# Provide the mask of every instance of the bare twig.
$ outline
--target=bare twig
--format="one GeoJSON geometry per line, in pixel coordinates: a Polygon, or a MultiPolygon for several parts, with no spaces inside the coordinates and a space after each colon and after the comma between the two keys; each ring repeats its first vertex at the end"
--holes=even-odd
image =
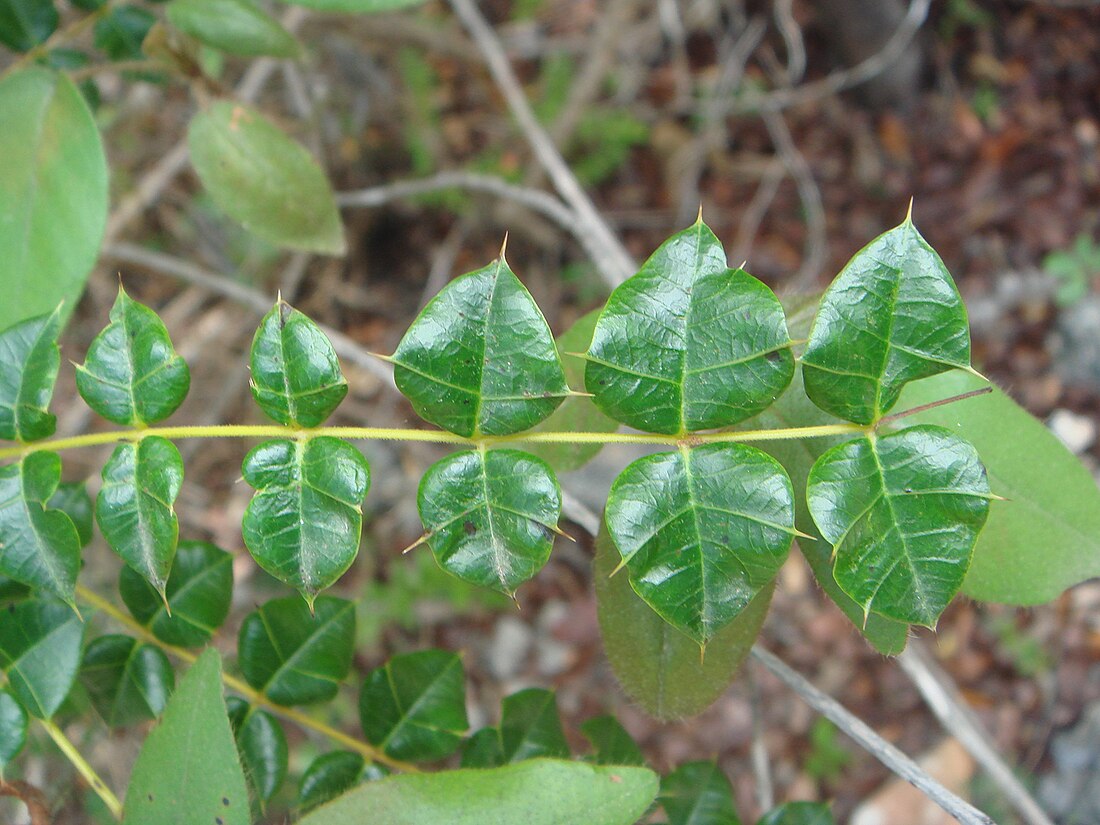
{"type": "Polygon", "coordinates": [[[1011,769],[1000,756],[989,735],[958,693],[952,679],[939,665],[926,647],[917,639],[911,639],[905,650],[897,658],[898,663],[911,680],[947,732],[954,736],[982,767],[1003,795],[1029,825],[1053,825],[1052,821],[1019,781],[1011,769]]]}
{"type": "Polygon", "coordinates": [[[785,168],[781,162],[776,161],[769,165],[740,220],[733,248],[733,258],[740,260],[750,260],[753,245],[763,219],[771,205],[786,174],[785,168]]]}
{"type": "Polygon", "coordinates": [[[786,64],[785,77],[787,84],[792,85],[797,84],[803,77],[806,65],[806,55],[801,30],[794,18],[793,11],[793,0],[776,0],[774,7],[774,15],[777,27],[783,39],[786,51],[786,64]]]}
{"type": "Polygon", "coordinates": [[[880,736],[860,719],[833,698],[821,691],[773,654],[755,644],[750,654],[812,707],[832,722],[843,732],[893,772],[916,787],[963,825],[997,825],[991,818],[943,786],[900,750],[880,736]]]}
{"type": "Polygon", "coordinates": [[[774,807],[775,799],[766,745],[764,738],[762,706],[759,688],[751,667],[745,667],[744,672],[748,688],[752,714],[752,739],[750,755],[755,781],[757,802],[761,811],[767,811],[774,807]]]}
{"type": "Polygon", "coordinates": [[[0,778],[0,796],[8,796],[18,798],[26,807],[32,825],[50,825],[50,809],[46,799],[40,790],[26,782],[18,781],[7,782],[0,778]]]}

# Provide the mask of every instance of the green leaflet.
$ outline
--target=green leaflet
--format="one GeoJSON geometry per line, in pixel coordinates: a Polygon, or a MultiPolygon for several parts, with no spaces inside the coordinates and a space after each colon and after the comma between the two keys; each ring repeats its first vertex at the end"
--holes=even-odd
{"type": "Polygon", "coordinates": [[[154,719],[163,711],[174,686],[174,672],[166,655],[158,648],[124,635],[106,635],[94,639],[85,650],[79,679],[87,691],[94,707],[109,727],[116,728],[154,719]]]}
{"type": "Polygon", "coordinates": [[[599,766],[563,760],[537,759],[497,768],[397,775],[359,786],[301,819],[299,825],[363,825],[365,811],[370,811],[370,821],[379,825],[530,825],[562,825],[567,822],[588,825],[633,825],[646,811],[657,793],[658,777],[646,768],[627,766],[599,766]]]}
{"type": "Polygon", "coordinates": [[[25,52],[44,42],[56,29],[59,21],[59,16],[52,0],[0,0],[0,42],[18,52],[25,52]]]}
{"type": "Polygon", "coordinates": [[[369,466],[360,452],[345,441],[325,436],[302,441],[279,440],[265,442],[248,453],[243,464],[244,479],[257,490],[246,511],[242,524],[244,542],[259,565],[276,578],[298,589],[310,605],[318,592],[333,584],[349,567],[358,553],[362,523],[361,507],[370,483],[369,466]]]}
{"type": "Polygon", "coordinates": [[[300,47],[296,39],[274,19],[249,0],[172,0],[165,8],[168,20],[176,28],[200,42],[231,54],[246,56],[267,56],[294,58],[300,55],[300,47]]]}
{"type": "Polygon", "coordinates": [[[442,650],[425,650],[396,656],[367,675],[361,690],[359,704],[361,725],[367,740],[393,758],[408,761],[429,761],[445,758],[457,749],[468,726],[466,713],[464,676],[461,659],[458,654],[442,650]]]}
{"type": "Polygon", "coordinates": [[[309,428],[322,425],[345,397],[348,389],[332,344],[315,322],[280,299],[273,309],[264,317],[254,337],[250,357],[251,377],[250,384],[254,398],[266,415],[282,425],[309,428]]]}
{"type": "Polygon", "coordinates": [[[469,740],[463,753],[462,767],[490,767],[532,759],[550,757],[568,758],[570,751],[562,727],[554,692],[545,689],[531,688],[507,696],[502,701],[501,719],[499,727],[482,729],[469,740]]]}
{"type": "Polygon", "coordinates": [[[284,781],[288,768],[289,751],[285,735],[278,720],[266,711],[255,709],[239,697],[227,698],[228,713],[246,779],[258,798],[263,802],[269,801],[284,781]]]}
{"type": "Polygon", "coordinates": [[[728,270],[724,249],[702,220],[665,241],[636,274],[614,290],[597,323],[587,357],[585,383],[597,406],[610,417],[643,431],[673,434],[732,425],[753,415],[770,405],[792,379],[794,362],[782,306],[771,290],[743,270],[728,270]]]}
{"type": "Polygon", "coordinates": [[[973,446],[944,428],[921,424],[886,436],[858,438],[833,448],[820,457],[809,474],[806,500],[823,537],[834,547],[835,560],[834,575],[841,588],[867,613],[872,612],[900,621],[934,628],[941,613],[962,585],[978,534],[988,515],[990,494],[986,473],[973,446]]]}
{"type": "Polygon", "coordinates": [[[120,571],[119,590],[123,601],[133,616],[162,642],[181,647],[199,647],[206,644],[228,616],[232,594],[233,576],[231,555],[209,543],[192,541],[180,543],[162,596],[139,574],[127,566],[120,571]]]}
{"type": "Polygon", "coordinates": [[[453,280],[430,301],[407,330],[392,358],[395,382],[423,419],[462,436],[505,435],[528,429],[549,416],[569,392],[555,343],[541,311],[502,257],[486,267],[453,280]]]}
{"type": "Polygon", "coordinates": [[[70,605],[74,605],[75,584],[80,562],[81,542],[75,526],[67,514],[60,510],[48,509],[44,505],[57,490],[61,472],[61,459],[56,453],[42,451],[32,453],[18,463],[0,466],[0,574],[55,595],[70,605]]]}
{"type": "Polygon", "coordinates": [[[76,528],[81,548],[87,547],[94,535],[94,514],[93,505],[83,482],[61,482],[46,504],[47,509],[54,509],[63,511],[70,517],[76,528]]]}
{"type": "Polygon", "coordinates": [[[292,597],[268,601],[246,617],[241,626],[238,644],[239,667],[247,682],[279,705],[290,706],[327,701],[336,695],[338,685],[350,672],[355,636],[354,603],[331,597],[318,597],[312,613],[301,600],[292,597]]]}
{"type": "Polygon", "coordinates": [[[332,255],[343,255],[346,250],[342,225],[330,184],[323,171],[309,152],[256,110],[228,101],[218,101],[194,117],[189,127],[188,140],[192,163],[203,185],[209,192],[216,205],[230,217],[258,236],[278,246],[332,255]]]}
{"type": "Polygon", "coordinates": [[[630,464],[611,485],[605,516],[608,530],[621,555],[633,589],[664,619],[703,646],[742,611],[771,582],[786,559],[795,533],[792,483],[779,463],[758,449],[741,444],[717,444],[646,456],[630,464]]]}
{"type": "Polygon", "coordinates": [[[156,17],[150,12],[136,5],[123,5],[112,9],[104,16],[97,20],[94,29],[94,44],[114,61],[138,60],[143,57],[142,44],[150,29],[156,21],[156,17]]]}
{"type": "Polygon", "coordinates": [[[941,259],[907,218],[901,225],[879,236],[855,255],[825,292],[801,360],[806,393],[818,407],[838,417],[866,425],[876,421],[893,407],[905,383],[956,368],[970,369],[970,337],[966,311],[957,289],[941,259]]]}
{"type": "Polygon", "coordinates": [[[757,825],[836,825],[835,820],[828,805],[824,803],[806,802],[789,802],[774,808],[758,820],[757,825]]]}
{"type": "Polygon", "coordinates": [[[602,525],[597,540],[593,573],[600,627],[605,651],[616,677],[626,692],[652,716],[662,720],[673,720],[696,715],[712,704],[728,687],[735,673],[747,656],[765,621],[775,584],[768,586],[731,622],[712,639],[702,661],[698,645],[663,619],[636,594],[623,574],[611,575],[621,558],[607,533],[606,526],[602,525]]]}
{"type": "Polygon", "coordinates": [[[165,709],[161,722],[148,734],[134,766],[124,805],[124,825],[193,825],[198,822],[226,825],[248,825],[250,818],[249,798],[222,694],[220,658],[215,650],[207,649],[184,676],[165,709]]]}
{"type": "Polygon", "coordinates": [[[25,743],[28,721],[27,713],[13,695],[7,689],[0,689],[0,780],[2,780],[5,766],[11,762],[20,751],[25,743]]]}
{"type": "Polygon", "coordinates": [[[8,607],[0,628],[0,668],[7,676],[9,689],[29,713],[41,719],[50,719],[68,694],[76,678],[80,662],[80,654],[85,626],[69,606],[52,600],[28,599],[8,607]]]}
{"type": "Polygon", "coordinates": [[[13,72],[0,80],[0,111],[5,114],[0,136],[0,278],[4,291],[0,306],[0,330],[30,317],[54,311],[60,302],[62,326],[76,304],[98,253],[105,227],[108,207],[108,179],[106,158],[97,126],[80,91],[66,75],[35,66],[13,72]]]}
{"type": "Polygon", "coordinates": [[[15,440],[26,442],[47,438],[55,432],[56,418],[48,410],[57,377],[60,360],[60,352],[57,342],[60,331],[60,308],[51,313],[31,318],[16,324],[0,333],[0,439],[15,440]]]}
{"type": "Polygon", "coordinates": [[[151,435],[135,443],[119,444],[102,470],[103,484],[96,500],[96,520],[104,537],[113,550],[133,569],[144,577],[158,593],[164,594],[178,542],[178,520],[172,506],[182,486],[184,467],[179,451],[170,440],[151,435]]]}
{"type": "Polygon", "coordinates": [[[76,366],[77,387],[82,397],[97,414],[117,424],[138,428],[159,422],[171,415],[183,401],[190,387],[190,372],[184,360],[174,351],[167,329],[153,310],[132,300],[121,287],[110,315],[110,323],[91,343],[85,364],[76,366]]]}
{"type": "Polygon", "coordinates": [[[419,485],[418,505],[427,541],[440,566],[460,578],[512,596],[517,586],[535,575],[549,559],[561,507],[561,491],[550,467],[543,461],[521,451],[504,449],[487,451],[466,451],[453,454],[436,463],[425,473],[419,485]]]}
{"type": "Polygon", "coordinates": [[[639,746],[616,718],[610,715],[604,715],[589,719],[580,726],[581,731],[593,746],[594,752],[590,760],[597,764],[608,765],[645,765],[645,758],[639,746]]]}
{"type": "Polygon", "coordinates": [[[661,788],[658,801],[664,809],[671,825],[741,825],[735,809],[732,790],[729,780],[715,762],[698,761],[685,764],[661,780],[661,788]]]}
{"type": "Polygon", "coordinates": [[[357,753],[346,751],[333,751],[317,757],[304,772],[301,779],[298,792],[300,807],[306,811],[333,799],[354,787],[362,778],[366,764],[364,758],[357,753]]]}

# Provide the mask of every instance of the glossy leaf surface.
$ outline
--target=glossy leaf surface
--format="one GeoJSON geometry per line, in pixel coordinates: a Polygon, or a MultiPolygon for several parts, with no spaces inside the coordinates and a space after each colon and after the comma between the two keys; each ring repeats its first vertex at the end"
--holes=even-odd
{"type": "Polygon", "coordinates": [[[73,685],[79,668],[84,625],[70,606],[52,600],[31,599],[9,606],[0,625],[0,669],[6,674],[9,688],[25,709],[36,718],[50,719],[58,709],[73,685]]]}
{"type": "Polygon", "coordinates": [[[464,674],[461,659],[458,654],[442,650],[425,650],[395,656],[367,676],[360,693],[359,708],[361,725],[367,740],[393,758],[408,761],[430,761],[447,757],[457,749],[468,726],[466,712],[464,674]]]}
{"type": "Polygon", "coordinates": [[[552,414],[569,391],[553,337],[539,308],[502,257],[488,266],[453,280],[425,307],[406,332],[392,358],[396,385],[423,419],[462,436],[511,434],[530,428],[552,414]]]}
{"type": "Polygon", "coordinates": [[[67,514],[60,510],[46,508],[44,503],[51,499],[58,487],[61,471],[61,462],[58,454],[44,451],[32,453],[18,463],[0,466],[0,574],[55,595],[73,605],[75,584],[80,562],[81,542],[75,526],[67,514]]]}
{"type": "Polygon", "coordinates": [[[165,8],[168,20],[173,26],[202,43],[228,53],[243,56],[267,56],[293,58],[299,56],[300,48],[296,39],[273,18],[249,0],[173,0],[165,8]]]}
{"type": "Polygon", "coordinates": [[[121,727],[157,718],[164,709],[174,686],[174,671],[166,655],[158,648],[124,635],[106,635],[95,638],[85,650],[80,672],[80,679],[98,713],[111,728],[121,727]]]}
{"type": "Polygon", "coordinates": [[[245,776],[248,783],[260,800],[266,802],[274,795],[284,781],[288,768],[289,751],[284,732],[278,720],[268,712],[252,708],[244,701],[236,697],[230,697],[227,701],[228,712],[245,776]]]}
{"type": "Polygon", "coordinates": [[[26,712],[10,691],[0,688],[0,779],[2,779],[5,768],[21,750],[25,743],[28,721],[28,717],[26,712]]]}
{"type": "Polygon", "coordinates": [[[729,780],[714,762],[699,761],[685,764],[661,780],[661,788],[658,800],[664,809],[671,825],[741,825],[735,809],[732,790],[729,780]]]}
{"type": "Polygon", "coordinates": [[[824,538],[834,547],[835,560],[834,575],[838,584],[866,613],[875,612],[900,621],[934,627],[939,616],[962,585],[979,532],[989,512],[989,486],[984,469],[973,446],[944,428],[921,424],[883,437],[857,439],[834,447],[817,460],[808,478],[807,495],[808,506],[824,538]]]}
{"type": "Polygon", "coordinates": [[[790,802],[779,806],[770,811],[758,820],[757,825],[835,825],[835,820],[828,805],[823,803],[807,802],[790,802]]]}
{"type": "Polygon", "coordinates": [[[44,42],[56,30],[59,20],[59,15],[52,0],[0,0],[0,42],[18,52],[25,52],[44,42]]]}
{"type": "Polygon", "coordinates": [[[338,685],[350,672],[355,636],[354,603],[330,597],[317,598],[312,616],[308,607],[299,599],[291,597],[268,601],[246,617],[241,626],[238,645],[239,666],[247,682],[274,702],[287,706],[327,701],[336,695],[338,685]]]}
{"type": "Polygon", "coordinates": [[[126,566],[120,573],[119,588],[123,601],[133,616],[159,639],[167,644],[184,647],[198,647],[206,644],[228,616],[232,594],[233,576],[231,555],[208,542],[181,542],[178,548],[165,589],[164,598],[139,574],[126,566]]]}
{"type": "Polygon", "coordinates": [[[366,765],[364,758],[360,754],[349,751],[333,751],[317,757],[303,773],[299,788],[299,802],[302,809],[307,810],[334,799],[355,786],[360,780],[366,765]]]}
{"type": "Polygon", "coordinates": [[[259,565],[276,578],[298,589],[310,604],[318,592],[334,583],[349,567],[358,553],[362,523],[362,506],[370,481],[369,467],[363,455],[347,442],[329,437],[318,437],[303,441],[280,440],[265,442],[248,453],[243,464],[244,479],[257,490],[247,509],[241,526],[245,544],[259,565]]]}
{"type": "Polygon", "coordinates": [[[551,468],[541,460],[517,450],[494,450],[457,452],[436,463],[425,473],[419,485],[418,504],[428,543],[440,566],[462,579],[512,595],[518,585],[532,577],[544,566],[552,550],[554,533],[561,509],[561,491],[551,468]]]}
{"type": "Polygon", "coordinates": [[[282,425],[308,428],[322,425],[345,397],[348,390],[336,353],[327,337],[312,320],[281,300],[263,319],[253,339],[250,357],[251,374],[250,385],[254,398],[266,415],[282,425]]]}
{"type": "Polygon", "coordinates": [[[56,418],[48,410],[59,368],[60,352],[57,342],[60,331],[60,309],[47,314],[31,318],[16,324],[0,333],[0,439],[26,441],[33,441],[49,437],[55,432],[56,418]]]}
{"type": "MultiPolygon", "coordinates": [[[[997,387],[993,393],[916,414],[912,421],[943,426],[964,434],[977,450],[987,470],[992,491],[1009,499],[1006,504],[993,506],[975,547],[973,560],[962,588],[964,594],[979,600],[1028,606],[1051,601],[1073,584],[1100,575],[1100,490],[1090,472],[1049,430],[997,387]]],[[[903,393],[900,407],[909,408],[983,387],[986,382],[963,372],[952,372],[910,385],[903,393]]]]}
{"type": "Polygon", "coordinates": [[[124,426],[139,427],[157,423],[171,415],[183,401],[190,386],[190,372],[184,360],[175,352],[166,327],[153,310],[131,299],[121,288],[110,314],[110,324],[91,342],[85,363],[76,367],[77,387],[82,397],[95,412],[110,421],[124,426]]]}
{"type": "Polygon", "coordinates": [[[388,825],[516,825],[561,825],[568,822],[589,825],[633,825],[645,812],[657,793],[658,777],[648,769],[630,766],[596,766],[586,763],[547,759],[537,759],[497,768],[398,775],[363,784],[303,818],[299,825],[363,825],[363,811],[370,811],[371,821],[388,825]]]}
{"type": "Polygon", "coordinates": [[[636,594],[623,574],[611,575],[621,558],[603,526],[597,539],[593,578],[596,591],[599,622],[605,651],[617,678],[625,691],[651,715],[661,720],[672,720],[695,715],[709,706],[726,690],[758,635],[770,605],[774,585],[766,586],[741,613],[712,639],[701,662],[698,644],[665,621],[636,594]]]}
{"type": "Polygon", "coordinates": [[[47,509],[61,510],[67,514],[76,528],[81,548],[85,547],[91,542],[94,535],[94,510],[92,502],[83,483],[79,482],[61,482],[46,504],[47,509]]]}
{"type": "Polygon", "coordinates": [[[826,291],[811,330],[809,341],[801,360],[806,393],[824,412],[865,425],[877,420],[894,406],[905,383],[970,364],[970,336],[966,311],[956,287],[941,259],[908,220],[874,240],[853,257],[826,291]]]}
{"type": "Polygon", "coordinates": [[[623,557],[632,588],[664,619],[703,646],[730,622],[771,582],[787,557],[794,533],[793,487],[784,470],[775,460],[756,448],[738,444],[719,444],[646,456],[629,465],[612,484],[606,508],[607,529],[623,557]]]}
{"type": "Polygon", "coordinates": [[[189,126],[188,141],[193,165],[203,185],[209,192],[216,205],[230,217],[258,236],[279,246],[332,255],[343,255],[346,249],[341,222],[329,181],[309,152],[254,109],[226,101],[218,101],[195,117],[189,126]]]}
{"type": "Polygon", "coordinates": [[[645,765],[645,758],[639,746],[616,718],[610,715],[605,715],[589,719],[580,726],[582,732],[592,745],[594,750],[591,760],[597,764],[612,765],[645,765]]]}
{"type": "Polygon", "coordinates": [[[114,551],[133,569],[140,574],[160,593],[164,593],[178,543],[178,521],[173,506],[183,483],[183,460],[173,442],[158,436],[149,436],[136,443],[119,444],[102,470],[103,482],[96,503],[96,519],[103,536],[114,551]]]}
{"type": "Polygon", "coordinates": [[[665,241],[636,274],[614,290],[601,314],[589,348],[585,382],[598,407],[614,419],[647,432],[679,433],[732,425],[766,408],[790,382],[795,367],[782,306],[770,289],[741,269],[729,270],[721,243],[701,220],[665,241]]]}
{"type": "Polygon", "coordinates": [[[193,825],[197,822],[215,823],[220,819],[222,825],[248,825],[250,818],[249,798],[222,694],[220,659],[216,650],[207,649],[183,677],[165,710],[161,721],[146,738],[133,769],[124,805],[124,825],[193,825]]]}
{"type": "Polygon", "coordinates": [[[0,331],[23,319],[54,311],[61,302],[62,325],[73,310],[96,259],[106,223],[108,204],[107,164],[99,132],[82,94],[67,76],[37,67],[15,71],[0,80],[0,111],[5,112],[0,137],[0,250],[0,282],[6,288],[0,306],[0,331]]]}

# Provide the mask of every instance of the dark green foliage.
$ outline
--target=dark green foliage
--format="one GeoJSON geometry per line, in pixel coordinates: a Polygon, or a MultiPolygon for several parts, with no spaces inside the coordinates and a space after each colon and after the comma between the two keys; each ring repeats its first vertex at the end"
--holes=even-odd
{"type": "Polygon", "coordinates": [[[0,668],[6,676],[11,693],[30,714],[42,719],[51,718],[70,691],[78,672],[85,625],[70,607],[57,601],[44,599],[29,599],[7,607],[0,625],[0,668]]]}
{"type": "Polygon", "coordinates": [[[106,635],[94,639],[85,650],[80,672],[80,679],[98,713],[110,727],[121,727],[156,718],[164,709],[174,685],[174,672],[166,655],[158,648],[124,635],[106,635]]]}

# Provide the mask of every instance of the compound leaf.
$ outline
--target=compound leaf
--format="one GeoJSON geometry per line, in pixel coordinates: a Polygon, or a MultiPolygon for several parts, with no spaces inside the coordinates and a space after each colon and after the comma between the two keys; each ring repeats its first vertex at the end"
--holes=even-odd
{"type": "Polygon", "coordinates": [[[25,52],[44,42],[57,28],[59,21],[59,15],[52,0],[0,0],[0,42],[18,52],[25,52]]]}
{"type": "Polygon", "coordinates": [[[159,436],[149,436],[136,443],[121,444],[115,449],[102,472],[103,484],[96,500],[96,520],[107,543],[127,564],[146,579],[159,594],[164,594],[178,543],[178,520],[172,506],[182,486],[184,470],[180,453],[172,442],[159,436]]]}
{"type": "Polygon", "coordinates": [[[298,795],[300,807],[307,811],[339,796],[354,787],[362,778],[367,764],[360,754],[349,751],[333,751],[317,757],[307,768],[301,778],[298,795]]]}
{"type": "Polygon", "coordinates": [[[850,421],[868,425],[893,408],[905,383],[956,368],[969,369],[971,356],[969,327],[962,299],[945,265],[908,219],[901,225],[879,236],[852,258],[824,294],[801,360],[806,394],[824,411],[850,421]]]}
{"type": "Polygon", "coordinates": [[[19,462],[0,467],[0,573],[22,583],[54,594],[70,605],[74,605],[75,584],[80,562],[81,543],[76,527],[65,512],[45,506],[58,488],[61,471],[61,459],[56,453],[42,451],[32,453],[19,462]]]}
{"type": "Polygon", "coordinates": [[[569,392],[554,340],[541,311],[502,257],[486,267],[451,281],[422,311],[405,334],[392,358],[395,382],[421,418],[462,436],[505,435],[528,429],[549,416],[569,392]]]}
{"type": "Polygon", "coordinates": [[[507,696],[502,701],[501,723],[499,727],[503,758],[505,762],[514,762],[541,757],[569,757],[570,750],[563,731],[554,692],[538,688],[529,688],[507,696]]]}
{"type": "Polygon", "coordinates": [[[614,482],[607,500],[606,521],[609,532],[619,550],[635,592],[663,618],[702,646],[740,613],[771,582],[786,559],[795,532],[792,484],[779,463],[758,449],[740,444],[716,444],[646,456],[629,465],[614,482]]]}
{"type": "Polygon", "coordinates": [[[757,825],[837,825],[828,804],[802,801],[785,803],[773,809],[758,820],[757,825]]]}
{"type": "Polygon", "coordinates": [[[732,789],[728,779],[715,762],[700,761],[685,764],[661,780],[661,788],[658,801],[663,807],[671,825],[741,825],[735,809],[732,789]]]}
{"type": "Polygon", "coordinates": [[[250,803],[222,692],[220,659],[217,651],[208,648],[183,677],[165,709],[161,722],[148,736],[134,766],[124,806],[124,825],[192,825],[197,822],[246,825],[250,822],[250,803]]]}
{"type": "Polygon", "coordinates": [[[318,597],[312,613],[301,600],[291,597],[268,601],[246,617],[241,626],[238,646],[239,666],[247,682],[277,704],[288,706],[327,701],[336,695],[338,685],[350,672],[355,636],[355,615],[353,602],[331,597],[318,597]]]}
{"type": "Polygon", "coordinates": [[[10,690],[28,712],[39,718],[50,719],[68,694],[77,676],[84,631],[84,625],[77,614],[66,604],[46,599],[29,599],[9,606],[0,628],[0,668],[6,674],[10,690]]]}
{"type": "Polygon", "coordinates": [[[468,726],[466,713],[464,676],[461,659],[458,654],[442,650],[424,650],[392,657],[386,664],[368,674],[361,690],[359,704],[361,725],[367,740],[393,758],[410,761],[427,761],[445,758],[457,749],[468,726]]]}
{"type": "Polygon", "coordinates": [[[662,433],[679,433],[732,425],[769,406],[793,378],[794,361],[782,306],[768,287],[741,269],[728,269],[724,249],[702,220],[669,238],[649,259],[638,273],[615,289],[600,316],[588,351],[585,383],[597,406],[611,417],[637,429],[662,433]]]}
{"type": "Polygon", "coordinates": [[[50,437],[55,431],[56,419],[48,410],[59,368],[60,352],[57,342],[61,325],[59,307],[47,314],[21,321],[0,333],[0,439],[28,442],[50,437]]]}
{"type": "Polygon", "coordinates": [[[236,103],[217,101],[193,119],[189,128],[188,141],[192,162],[204,187],[208,190],[215,204],[230,217],[258,236],[278,246],[332,255],[343,255],[346,249],[341,222],[329,181],[310,153],[257,111],[236,103]]]}
{"type": "Polygon", "coordinates": [[[98,713],[110,727],[121,727],[156,718],[164,710],[174,685],[174,672],[166,655],[158,648],[124,635],[106,635],[94,639],[85,650],[79,677],[98,713]]]}
{"type": "Polygon", "coordinates": [[[990,495],[986,473],[973,446],[942,427],[920,425],[887,435],[854,439],[831,449],[818,459],[809,475],[806,501],[823,537],[833,546],[835,558],[834,575],[839,586],[867,613],[875,612],[895,620],[932,627],[964,581],[978,534],[988,516],[990,495]]]}
{"type": "Polygon", "coordinates": [[[2,779],[5,766],[10,763],[20,751],[25,743],[28,721],[27,713],[17,699],[7,689],[0,689],[0,779],[2,779]]]}
{"type": "Polygon", "coordinates": [[[268,802],[284,781],[288,768],[289,751],[284,732],[278,720],[266,711],[255,709],[239,697],[230,697],[227,701],[227,709],[246,779],[260,800],[268,802]]]}
{"type": "Polygon", "coordinates": [[[120,571],[119,588],[123,601],[133,616],[163,642],[180,647],[199,647],[206,644],[228,616],[232,594],[233,576],[231,555],[208,542],[190,541],[179,544],[163,596],[138,573],[126,566],[120,571]]]}
{"type": "Polygon", "coordinates": [[[281,300],[263,319],[254,337],[250,357],[251,377],[250,384],[254,398],[266,415],[282,425],[309,428],[323,424],[345,397],[348,390],[337,356],[329,339],[311,319],[281,300]]]}
{"type": "Polygon", "coordinates": [[[311,605],[317,593],[331,585],[348,569],[358,553],[362,523],[362,506],[370,481],[369,466],[361,453],[345,441],[325,436],[305,440],[278,440],[265,442],[248,453],[243,464],[244,479],[257,490],[246,511],[242,524],[244,542],[259,565],[276,578],[297,589],[311,605]]]}
{"type": "Polygon", "coordinates": [[[47,509],[54,509],[64,511],[73,522],[78,534],[80,545],[83,549],[92,541],[94,528],[94,511],[92,502],[83,482],[61,482],[46,504],[47,509]]]}
{"type": "Polygon", "coordinates": [[[108,206],[107,164],[99,131],[81,92],[66,75],[37,67],[14,72],[0,80],[0,109],[5,115],[0,137],[0,282],[6,290],[0,303],[0,330],[26,318],[55,310],[62,301],[60,323],[64,323],[83,290],[88,275],[96,259],[105,228],[108,206]]]}
{"type": "Polygon", "coordinates": [[[590,718],[580,726],[582,732],[592,745],[594,750],[591,760],[597,764],[610,765],[645,765],[645,758],[639,746],[618,721],[611,714],[590,718]]]}
{"type": "Polygon", "coordinates": [[[398,775],[362,784],[335,800],[314,810],[300,821],[300,825],[362,825],[365,810],[370,812],[371,821],[391,825],[432,825],[445,822],[449,825],[557,825],[582,822],[586,825],[634,825],[650,806],[658,790],[658,777],[649,769],[631,766],[597,766],[586,763],[551,759],[538,759],[495,768],[398,775]]]}
{"type": "Polygon", "coordinates": [[[419,485],[418,504],[428,543],[440,566],[460,578],[513,596],[516,587],[539,572],[549,557],[561,508],[561,490],[551,468],[544,461],[519,450],[458,451],[438,462],[427,470],[419,485]]]}
{"type": "Polygon", "coordinates": [[[173,26],[202,43],[228,53],[243,56],[266,56],[294,58],[300,55],[300,48],[296,39],[274,19],[249,0],[172,0],[165,8],[167,18],[173,26]]]}
{"type": "Polygon", "coordinates": [[[175,352],[166,327],[153,310],[131,299],[121,287],[110,313],[110,323],[92,341],[84,364],[76,366],[77,387],[82,397],[97,414],[117,424],[138,428],[156,423],[170,416],[183,401],[190,387],[190,372],[183,358],[175,352]]]}

